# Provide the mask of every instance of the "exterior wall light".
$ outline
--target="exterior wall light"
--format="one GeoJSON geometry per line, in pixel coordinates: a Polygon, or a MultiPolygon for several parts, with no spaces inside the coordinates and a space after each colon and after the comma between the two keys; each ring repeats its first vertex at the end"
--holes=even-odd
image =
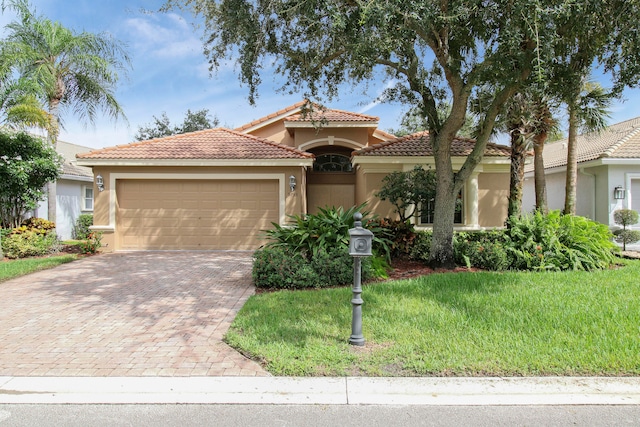
{"type": "Polygon", "coordinates": [[[625,199],[625,189],[621,186],[616,186],[614,189],[614,199],[617,200],[621,200],[625,199]]]}
{"type": "Polygon", "coordinates": [[[289,184],[291,192],[294,192],[296,188],[297,180],[296,182],[296,177],[293,175],[292,174],[289,178],[289,184]]]}
{"type": "Polygon", "coordinates": [[[97,187],[99,191],[100,192],[104,191],[104,184],[103,177],[99,174],[98,174],[95,179],[95,182],[97,187]]]}

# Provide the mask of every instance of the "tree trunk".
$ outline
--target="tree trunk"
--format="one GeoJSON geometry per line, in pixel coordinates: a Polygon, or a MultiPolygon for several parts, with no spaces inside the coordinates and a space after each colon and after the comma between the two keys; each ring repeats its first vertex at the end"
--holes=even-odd
{"type": "Polygon", "coordinates": [[[547,138],[547,133],[545,132],[534,135],[534,173],[535,195],[536,210],[546,215],[548,212],[546,185],[546,178],[544,166],[543,152],[545,143],[547,138]]]}
{"type": "Polygon", "coordinates": [[[577,179],[577,130],[578,126],[577,109],[575,103],[569,106],[569,122],[567,154],[566,177],[564,214],[572,215],[576,215],[576,201],[577,179]]]}
{"type": "Polygon", "coordinates": [[[511,134],[511,148],[510,181],[510,185],[508,205],[508,213],[507,218],[514,216],[520,216],[522,209],[522,191],[524,180],[524,173],[526,154],[526,144],[519,132],[516,131],[511,134]]]}
{"type": "MultiPolygon", "coordinates": [[[[51,99],[49,102],[49,108],[52,119],[52,125],[48,132],[48,141],[57,152],[57,142],[59,131],[59,105],[62,98],[61,96],[60,99],[51,99]]],[[[47,203],[48,211],[47,216],[49,221],[56,223],[57,221],[57,184],[54,180],[47,185],[47,203]]]]}
{"type": "MultiPolygon", "coordinates": [[[[455,267],[455,262],[453,248],[453,235],[455,204],[457,196],[457,192],[454,185],[454,175],[452,167],[450,148],[451,143],[447,144],[438,141],[438,144],[442,149],[436,149],[436,143],[432,141],[434,145],[434,155],[436,179],[436,190],[434,212],[432,241],[430,254],[429,263],[433,268],[444,268],[451,269],[455,267]]],[[[444,135],[439,135],[435,137],[444,139],[444,135]]]]}

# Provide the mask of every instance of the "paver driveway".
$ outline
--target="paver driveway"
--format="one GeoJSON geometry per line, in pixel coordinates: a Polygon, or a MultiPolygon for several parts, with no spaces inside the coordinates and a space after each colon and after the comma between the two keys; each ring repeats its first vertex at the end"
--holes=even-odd
{"type": "Polygon", "coordinates": [[[0,284],[0,376],[210,376],[225,375],[262,376],[269,375],[257,364],[247,359],[221,341],[235,315],[254,290],[251,284],[251,254],[247,252],[137,252],[108,254],[87,258],[0,284]]]}

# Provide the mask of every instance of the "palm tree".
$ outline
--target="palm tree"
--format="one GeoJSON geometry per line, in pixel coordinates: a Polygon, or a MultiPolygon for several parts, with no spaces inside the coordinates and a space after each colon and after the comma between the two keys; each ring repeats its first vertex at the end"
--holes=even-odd
{"type": "Polygon", "coordinates": [[[577,140],[578,132],[597,132],[605,128],[609,117],[608,109],[613,98],[612,94],[596,83],[585,80],[578,95],[568,97],[566,102],[569,120],[565,198],[564,214],[576,215],[577,175],[577,140]]]}
{"type": "Polygon", "coordinates": [[[533,98],[534,112],[534,120],[535,126],[533,132],[534,170],[535,204],[536,210],[545,214],[548,213],[548,208],[546,188],[546,179],[543,156],[544,147],[550,135],[557,139],[561,136],[558,127],[558,122],[553,116],[551,108],[551,101],[548,97],[539,94],[533,98]]]}
{"type": "Polygon", "coordinates": [[[0,127],[7,127],[13,129],[24,129],[30,127],[38,127],[48,131],[53,125],[53,120],[51,115],[43,109],[42,105],[36,94],[38,90],[38,86],[32,81],[22,79],[18,80],[0,82],[0,127]]]}
{"type": "Polygon", "coordinates": [[[532,106],[531,93],[524,91],[514,94],[507,104],[505,113],[499,126],[509,132],[511,147],[510,184],[508,203],[508,217],[521,215],[522,203],[522,191],[524,179],[524,172],[526,156],[532,145],[532,138],[535,127],[532,106]]]}
{"type": "MultiPolygon", "coordinates": [[[[125,118],[121,105],[117,101],[114,94],[121,72],[125,72],[129,64],[129,57],[121,44],[109,35],[84,32],[77,33],[63,26],[58,22],[54,22],[31,11],[28,0],[8,0],[7,5],[18,13],[18,20],[9,23],[6,27],[7,36],[2,43],[2,61],[25,78],[35,81],[40,87],[49,112],[53,120],[53,125],[48,133],[48,139],[53,146],[57,145],[61,115],[61,108],[67,107],[83,121],[94,123],[98,109],[102,110],[114,119],[125,118]]],[[[56,199],[55,184],[49,186],[48,202],[49,206],[49,219],[55,222],[56,199]]]]}
{"type": "Polygon", "coordinates": [[[496,130],[505,131],[509,134],[511,147],[510,184],[508,203],[508,217],[521,215],[524,178],[524,172],[526,157],[533,147],[534,153],[534,168],[536,196],[536,209],[546,213],[546,188],[544,170],[544,164],[542,160],[543,148],[549,134],[555,134],[557,130],[557,122],[553,117],[551,112],[550,99],[533,85],[524,88],[509,99],[505,106],[504,112],[499,118],[496,124],[496,130]]]}

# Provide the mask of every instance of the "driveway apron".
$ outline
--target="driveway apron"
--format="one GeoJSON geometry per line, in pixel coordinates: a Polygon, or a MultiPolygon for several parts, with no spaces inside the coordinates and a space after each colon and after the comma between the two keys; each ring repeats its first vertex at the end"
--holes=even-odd
{"type": "Polygon", "coordinates": [[[251,280],[251,252],[171,252],[140,252],[105,254],[86,258],[48,270],[0,283],[0,376],[268,376],[265,370],[224,343],[222,339],[236,314],[254,290],[251,280]]]}

